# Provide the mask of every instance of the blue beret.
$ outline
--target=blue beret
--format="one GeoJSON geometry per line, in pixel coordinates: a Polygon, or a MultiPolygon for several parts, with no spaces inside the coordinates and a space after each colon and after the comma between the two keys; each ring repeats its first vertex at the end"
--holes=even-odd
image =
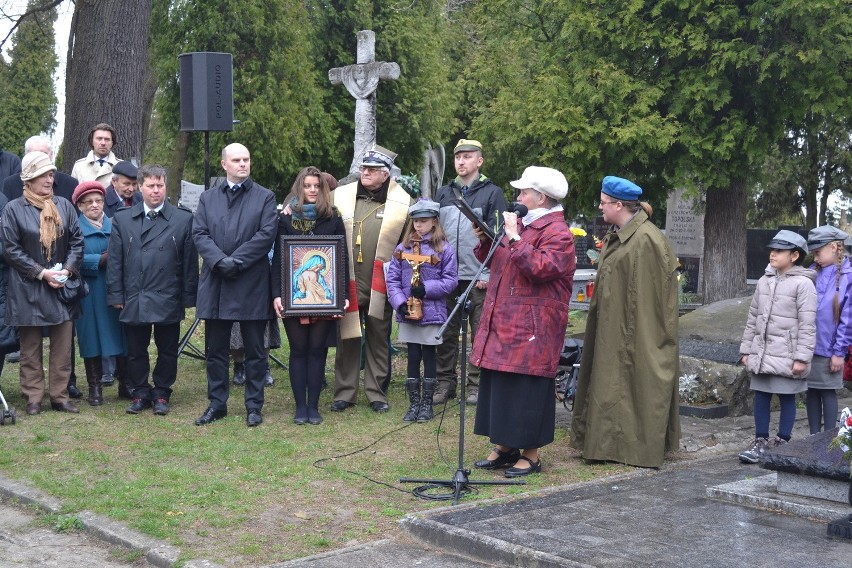
{"type": "Polygon", "coordinates": [[[617,199],[628,201],[636,201],[643,192],[642,188],[627,179],[614,176],[607,176],[603,178],[602,188],[602,192],[617,199]]]}

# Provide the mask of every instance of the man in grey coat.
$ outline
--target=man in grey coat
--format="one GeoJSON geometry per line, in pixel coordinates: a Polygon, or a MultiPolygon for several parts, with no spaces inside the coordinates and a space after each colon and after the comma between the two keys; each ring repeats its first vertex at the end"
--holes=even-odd
{"type": "Polygon", "coordinates": [[[138,173],[142,183],[140,187],[143,201],[129,208],[118,210],[114,216],[107,265],[107,303],[121,310],[119,318],[124,325],[128,343],[127,375],[125,380],[133,401],[125,412],[135,414],[153,406],[154,414],[163,415],[168,413],[172,387],[176,379],[180,323],[185,317],[185,308],[195,306],[198,281],[198,257],[192,238],[192,213],[187,209],[176,207],[166,201],[166,170],[158,166],[143,166],[138,173]],[[157,360],[153,373],[153,387],[149,384],[150,364],[148,352],[152,329],[157,350],[157,360]]]}
{"type": "Polygon", "coordinates": [[[209,408],[195,421],[196,425],[205,425],[226,416],[229,393],[229,349],[232,324],[239,321],[245,352],[245,401],[247,426],[254,427],[262,422],[266,360],[264,332],[268,321],[273,318],[269,260],[267,256],[277,234],[278,217],[274,193],[250,179],[250,153],[244,145],[234,143],[223,148],[221,164],[227,179],[201,195],[194,219],[193,236],[196,247],[203,261],[198,290],[197,317],[205,320],[209,408]]]}

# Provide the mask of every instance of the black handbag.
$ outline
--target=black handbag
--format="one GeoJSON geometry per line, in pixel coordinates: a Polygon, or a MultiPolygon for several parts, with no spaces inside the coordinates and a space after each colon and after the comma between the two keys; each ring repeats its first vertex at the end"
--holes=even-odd
{"type": "Polygon", "coordinates": [[[78,278],[74,279],[70,279],[65,282],[63,287],[58,289],[58,292],[60,301],[67,305],[72,305],[78,302],[88,295],[89,291],[88,285],[83,278],[78,278]]]}

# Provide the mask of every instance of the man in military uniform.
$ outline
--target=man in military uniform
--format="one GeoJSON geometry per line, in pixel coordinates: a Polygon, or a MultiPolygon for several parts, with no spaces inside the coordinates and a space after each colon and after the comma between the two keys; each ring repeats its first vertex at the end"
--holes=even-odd
{"type": "Polygon", "coordinates": [[[390,257],[403,235],[411,199],[404,189],[389,177],[396,154],[380,146],[375,146],[365,154],[361,164],[359,181],[336,188],[334,192],[334,204],[341,213],[346,227],[350,269],[353,280],[349,282],[349,308],[340,325],[340,340],[337,348],[335,366],[335,390],[331,410],[341,412],[356,404],[360,366],[361,334],[365,334],[364,388],[371,407],[376,412],[387,412],[389,408],[381,383],[389,372],[389,351],[388,336],[392,320],[392,309],[387,300],[383,265],[390,257]]]}

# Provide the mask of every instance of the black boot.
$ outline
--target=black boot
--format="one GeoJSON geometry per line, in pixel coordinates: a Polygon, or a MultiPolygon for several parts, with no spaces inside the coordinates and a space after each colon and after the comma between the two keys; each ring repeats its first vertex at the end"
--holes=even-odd
{"type": "Polygon", "coordinates": [[[70,376],[69,381],[67,388],[69,397],[74,399],[78,399],[82,397],[82,392],[78,388],[76,384],[76,374],[72,368],[70,376]]]}
{"type": "Polygon", "coordinates": [[[114,375],[118,383],[118,395],[120,399],[124,399],[131,400],[132,398],[131,394],[127,386],[127,356],[117,356],[115,359],[115,371],[114,375]]]}
{"type": "Polygon", "coordinates": [[[87,401],[92,406],[98,406],[103,404],[101,378],[103,371],[101,357],[94,357],[92,358],[84,358],[84,364],[88,386],[88,394],[87,401]]]}
{"type": "Polygon", "coordinates": [[[245,385],[246,379],[244,362],[240,362],[234,361],[234,369],[233,384],[237,386],[241,386],[245,385]]]}
{"type": "Polygon", "coordinates": [[[417,422],[423,422],[432,420],[433,414],[432,402],[434,393],[438,383],[437,378],[423,378],[422,383],[422,399],[419,410],[417,414],[417,422]]]}
{"type": "Polygon", "coordinates": [[[421,407],[421,378],[408,378],[405,384],[410,403],[409,409],[402,420],[406,422],[413,422],[417,420],[420,407],[421,407]]]}

